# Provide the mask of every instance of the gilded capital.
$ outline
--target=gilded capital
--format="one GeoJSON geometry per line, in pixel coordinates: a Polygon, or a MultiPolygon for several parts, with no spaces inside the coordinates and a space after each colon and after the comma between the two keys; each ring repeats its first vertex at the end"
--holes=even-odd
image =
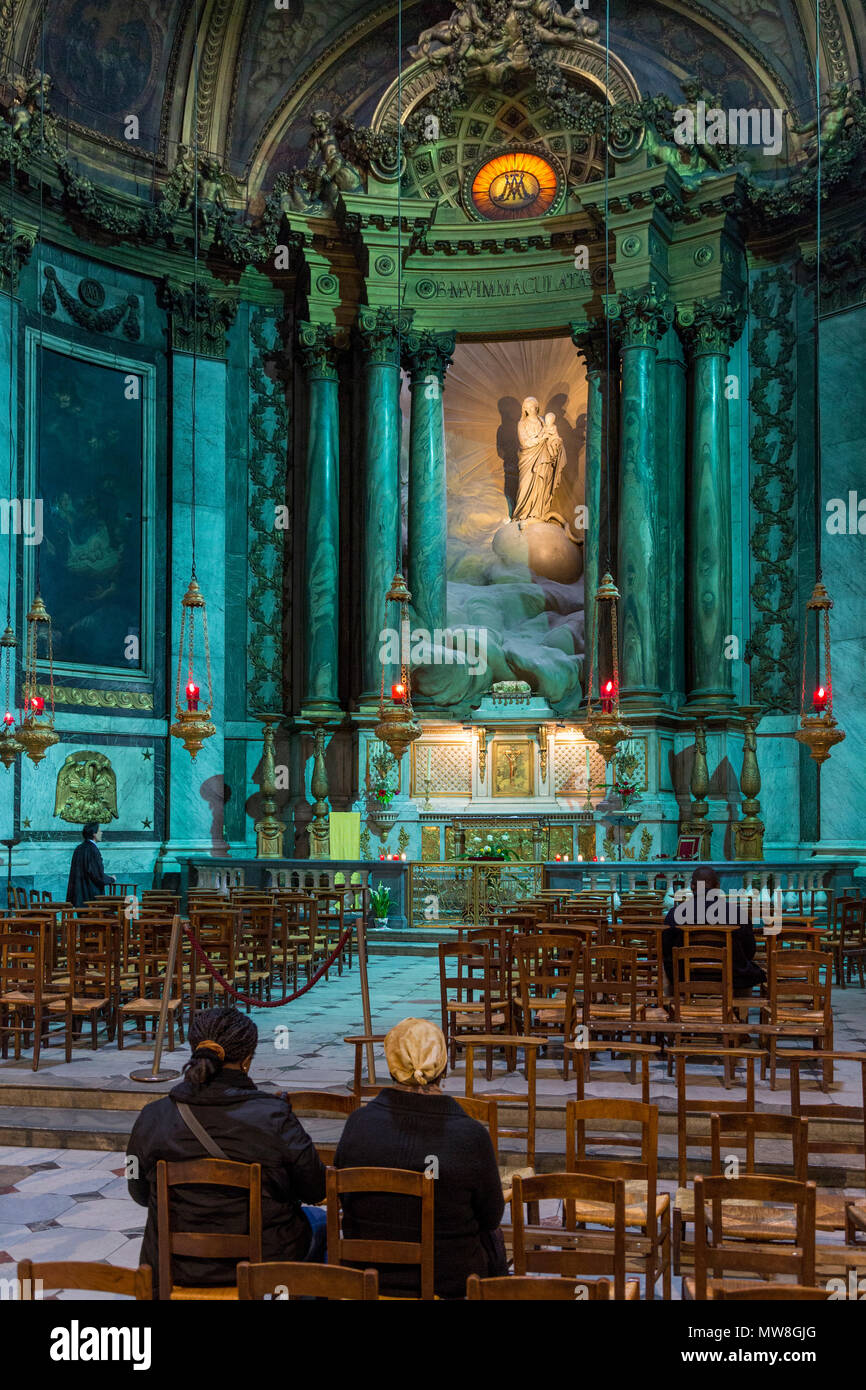
{"type": "Polygon", "coordinates": [[[746,317],[745,307],[735,302],[730,293],[720,297],[699,299],[690,304],[677,307],[677,323],[679,332],[687,351],[693,355],[708,354],[726,355],[742,331],[746,317]]]}
{"type": "Polygon", "coordinates": [[[413,382],[423,381],[431,375],[436,377],[440,386],[444,386],[447,369],[452,364],[457,332],[436,333],[431,331],[408,332],[404,340],[403,347],[404,364],[410,373],[413,382]]]}
{"type": "Polygon", "coordinates": [[[358,341],[369,364],[399,367],[402,342],[407,338],[411,327],[412,311],[403,309],[396,310],[381,306],[377,308],[363,307],[359,310],[357,326],[358,341]]]}
{"type": "Polygon", "coordinates": [[[298,326],[298,351],[301,364],[310,378],[336,381],[338,377],[338,362],[340,350],[340,344],[335,330],[325,325],[301,321],[298,326]]]}
{"type": "Polygon", "coordinates": [[[652,283],[641,289],[626,289],[615,295],[604,296],[605,311],[616,333],[620,348],[643,347],[655,347],[674,320],[676,310],[672,302],[652,283]]]}

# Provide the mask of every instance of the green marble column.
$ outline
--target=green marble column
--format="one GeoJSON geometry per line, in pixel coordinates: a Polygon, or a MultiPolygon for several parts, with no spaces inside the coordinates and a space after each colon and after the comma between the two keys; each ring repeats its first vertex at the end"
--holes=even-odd
{"type": "Polygon", "coordinates": [[[584,590],[585,640],[587,655],[591,632],[593,598],[599,583],[602,522],[601,484],[604,452],[604,404],[603,381],[606,364],[606,341],[603,321],[593,321],[587,324],[571,324],[572,338],[586,365],[588,392],[587,396],[586,461],[584,500],[587,510],[587,526],[584,535],[584,590]]]}
{"type": "Polygon", "coordinates": [[[443,395],[446,371],[452,360],[456,334],[409,333],[406,341],[404,361],[410,373],[411,401],[408,514],[408,581],[416,623],[429,632],[447,627],[447,590],[446,567],[447,525],[446,462],[443,395]]]}
{"type": "Polygon", "coordinates": [[[732,519],[728,413],[725,384],[730,346],[742,330],[745,312],[728,298],[698,301],[678,311],[678,319],[689,362],[689,388],[692,431],[689,461],[687,571],[688,650],[687,679],[688,702],[700,705],[725,705],[733,702],[730,660],[726,656],[726,638],[732,634],[732,519]]]}
{"type": "MultiPolygon", "coordinates": [[[[410,326],[411,314],[380,307],[359,309],[358,337],[366,365],[366,405],[363,447],[364,494],[364,529],[362,619],[362,704],[378,700],[381,685],[380,636],[386,615],[385,597],[399,561],[400,507],[399,457],[401,434],[400,389],[400,362],[402,342],[410,326]]],[[[390,682],[392,671],[385,671],[386,687],[390,682]]]]}
{"type": "Polygon", "coordinates": [[[338,680],[339,622],[339,439],[337,347],[333,331],[324,326],[302,323],[299,328],[299,353],[306,373],[308,392],[308,422],[306,472],[305,642],[306,668],[304,706],[307,711],[329,713],[339,709],[338,680]]]}
{"type": "Polygon", "coordinates": [[[674,317],[673,306],[652,285],[643,290],[627,290],[605,301],[617,332],[622,369],[621,401],[618,562],[615,577],[622,596],[620,610],[622,698],[626,703],[647,707],[657,706],[661,696],[659,618],[661,597],[658,590],[660,469],[657,445],[655,379],[657,344],[674,317]]]}
{"type": "Polygon", "coordinates": [[[660,502],[660,615],[661,679],[663,694],[675,709],[685,696],[685,640],[686,432],[686,366],[676,328],[670,327],[659,347],[656,368],[657,445],[662,483],[660,502]]]}

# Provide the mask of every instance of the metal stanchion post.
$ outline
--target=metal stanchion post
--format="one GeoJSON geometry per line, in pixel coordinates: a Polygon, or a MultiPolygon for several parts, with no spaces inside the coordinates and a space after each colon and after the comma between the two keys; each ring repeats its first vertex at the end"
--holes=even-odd
{"type": "Polygon", "coordinates": [[[171,992],[181,933],[181,916],[175,915],[173,919],[166,970],[163,987],[153,1060],[151,1069],[131,1072],[130,1079],[142,1082],[161,1082],[174,1079],[181,1075],[178,1071],[160,1068],[161,1057],[168,1013],[168,1005],[171,992]]]}

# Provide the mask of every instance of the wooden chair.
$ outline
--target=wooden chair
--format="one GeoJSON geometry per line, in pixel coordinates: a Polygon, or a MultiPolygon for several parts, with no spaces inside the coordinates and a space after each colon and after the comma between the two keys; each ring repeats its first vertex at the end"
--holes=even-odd
{"type": "MultiPolygon", "coordinates": [[[[633,1024],[644,1017],[644,1009],[638,1005],[638,959],[636,949],[613,945],[601,946],[588,944],[583,951],[582,1020],[588,1037],[592,1040],[594,1023],[622,1022],[624,1035],[630,1035],[633,1024]]],[[[631,1077],[634,1082],[634,1059],[633,1054],[630,1064],[631,1077]]],[[[611,1044],[611,1052],[616,1050],[616,1034],[611,1044]]]]}
{"type": "MultiPolygon", "coordinates": [[[[658,1107],[628,1100],[594,1098],[566,1102],[566,1167],[568,1171],[602,1177],[622,1177],[625,1181],[625,1225],[638,1233],[626,1236],[626,1257],[629,1268],[639,1267],[646,1276],[646,1298],[653,1299],[657,1278],[663,1277],[663,1299],[671,1298],[671,1205],[669,1196],[657,1190],[658,1142],[658,1107]],[[612,1156],[611,1150],[639,1149],[639,1159],[612,1156]],[[588,1128],[601,1121],[604,1127],[589,1133],[588,1128]]],[[[613,1222],[613,1210],[591,1202],[576,1202],[576,1220],[606,1226],[613,1222]]]]}
{"type": "MultiPolygon", "coordinates": [[[[478,1301],[602,1301],[611,1299],[610,1282],[605,1279],[591,1280],[557,1277],[508,1276],[481,1279],[478,1275],[470,1275],[467,1280],[467,1301],[478,1301]]],[[[638,1281],[627,1281],[625,1300],[636,1300],[639,1295],[638,1281]]]]}
{"type": "MultiPolygon", "coordinates": [[[[726,1177],[695,1177],[695,1277],[683,1279],[683,1299],[705,1300],[713,1297],[726,1271],[746,1272],[758,1277],[779,1274],[794,1276],[791,1282],[812,1288],[815,1283],[815,1184],[770,1177],[747,1175],[733,1179],[726,1177]],[[773,1235],[768,1229],[761,1241],[744,1241],[736,1234],[743,1202],[760,1202],[765,1209],[776,1208],[780,1212],[779,1230],[773,1235]],[[732,1211],[735,1223],[729,1239],[726,1218],[732,1211]]],[[[720,1287],[737,1289],[742,1284],[725,1282],[720,1287]]]]}
{"type": "Polygon", "coordinates": [[[664,972],[661,940],[664,926],[635,921],[626,923],[610,925],[607,930],[609,944],[634,950],[637,955],[638,1007],[660,1009],[664,1000],[664,972]]]}
{"type": "Polygon", "coordinates": [[[174,1051],[176,1027],[180,1042],[184,1042],[183,1013],[184,987],[182,953],[178,950],[175,962],[173,981],[166,981],[166,970],[172,927],[171,921],[163,918],[153,921],[142,918],[137,922],[135,988],[130,997],[120,1004],[118,1011],[117,1042],[119,1051],[124,1047],[124,1024],[130,1020],[138,1027],[144,1042],[148,1017],[154,1020],[160,1015],[163,992],[167,990],[168,1050],[174,1051]]]}
{"type": "MultiPolygon", "coordinates": [[[[785,950],[775,949],[768,952],[768,1000],[761,1008],[761,1020],[775,1028],[783,1024],[786,1036],[803,1036],[812,1039],[813,1048],[829,1054],[833,1049],[833,1025],[831,995],[832,954],[824,951],[794,948],[785,950]]],[[[776,1035],[768,1038],[770,1065],[770,1088],[775,1089],[778,1043],[776,1035]]],[[[824,1090],[833,1082],[833,1063],[828,1054],[824,1061],[824,1090]]]]}
{"type": "MultiPolygon", "coordinates": [[[[778,1052],[777,1058],[790,1068],[790,1114],[807,1123],[807,1163],[813,1154],[830,1155],[857,1155],[863,1171],[861,1186],[866,1195],[866,1052],[835,1051],[831,1054],[792,1049],[778,1052]],[[802,1067],[820,1065],[822,1069],[829,1056],[831,1062],[841,1061],[858,1064],[860,1073],[860,1104],[841,1104],[835,1096],[831,1102],[816,1103],[803,1100],[802,1067]],[[851,1138],[852,1122],[859,1129],[859,1139],[851,1138]]],[[[825,1232],[845,1230],[845,1206],[851,1192],[832,1192],[822,1185],[818,1188],[816,1206],[816,1227],[825,1232]]]]}
{"type": "MultiPolygon", "coordinates": [[[[685,1236],[686,1227],[693,1221],[694,1195],[688,1187],[689,1173],[689,1147],[708,1149],[710,1141],[710,1115],[737,1112],[755,1113],[755,1068],[766,1055],[749,1048],[731,1048],[720,1051],[717,1047],[688,1045],[669,1048],[669,1056],[674,1060],[677,1092],[677,1116],[678,1184],[674,1200],[673,1233],[673,1266],[675,1274],[680,1275],[683,1255],[686,1251],[685,1236]],[[745,1061],[745,1083],[742,1097],[738,1099],[690,1097],[688,1093],[689,1074],[687,1065],[689,1058],[724,1062],[726,1089],[730,1072],[728,1064],[736,1065],[738,1061],[745,1061]],[[704,1127],[695,1132],[695,1127],[689,1128],[689,1121],[697,1116],[705,1117],[704,1127]]],[[[702,1076],[692,1081],[706,1088],[708,1078],[702,1076]]]]}
{"type": "Polygon", "coordinates": [[[375,1167],[362,1167],[339,1170],[328,1166],[326,1177],[327,1203],[327,1244],[329,1264],[339,1265],[356,1262],[368,1263],[373,1266],[386,1265],[417,1265],[419,1269],[420,1299],[425,1301],[434,1299],[434,1181],[422,1173],[406,1170],[375,1167]],[[342,1199],[348,1196],[358,1196],[371,1193],[384,1194],[420,1199],[419,1237],[416,1241],[381,1239],[376,1240],[348,1239],[341,1234],[341,1217],[342,1199]]]}
{"type": "Polygon", "coordinates": [[[253,1263],[262,1263],[261,1165],[207,1158],[198,1160],[170,1163],[160,1159],[157,1164],[157,1226],[159,1257],[159,1296],[161,1300],[197,1300],[238,1299],[237,1286],[177,1286],[173,1284],[171,1262],[173,1255],[224,1260],[247,1260],[253,1263]],[[170,1205],[170,1189],[181,1184],[245,1190],[249,1193],[249,1226],[247,1234],[223,1234],[196,1232],[180,1232],[173,1229],[170,1205]]]}
{"type": "Polygon", "coordinates": [[[860,1244],[859,1235],[866,1234],[866,1202],[846,1202],[846,1245],[853,1246],[860,1244]]]}
{"type": "Polygon", "coordinates": [[[513,1266],[515,1275],[554,1274],[572,1279],[588,1274],[613,1275],[613,1298],[621,1300],[626,1297],[626,1261],[625,1184],[622,1178],[595,1177],[577,1173],[539,1175],[525,1179],[515,1175],[513,1186],[513,1266]],[[582,1202],[596,1202],[614,1215],[607,1222],[613,1229],[600,1232],[578,1230],[574,1205],[582,1202]],[[525,1213],[526,1204],[552,1201],[563,1202],[563,1226],[528,1224],[525,1213]]]}
{"type": "Polygon", "coordinates": [[[14,1040],[14,1056],[17,1061],[21,1055],[21,1047],[32,1034],[33,1040],[32,1070],[37,1071],[43,1045],[49,1045],[51,1021],[58,1021],[61,1012],[65,1036],[65,1061],[71,1062],[73,1021],[71,992],[67,991],[62,996],[47,982],[46,945],[46,927],[40,920],[27,930],[9,930],[6,922],[0,935],[0,1055],[6,1060],[10,1035],[14,1040]],[[63,1005],[60,1011],[51,1012],[51,1004],[63,1005]]]}
{"type": "MultiPolygon", "coordinates": [[[[56,982],[71,995],[71,1010],[74,1020],[90,1020],[92,1050],[97,1050],[99,1022],[104,1022],[108,1041],[114,1040],[120,999],[120,929],[116,919],[88,915],[66,920],[66,974],[56,982]]],[[[60,998],[49,1004],[49,1011],[54,1014],[67,1012],[66,999],[60,998]]]]}
{"type": "Polygon", "coordinates": [[[787,1285],[766,1281],[758,1281],[752,1288],[726,1289],[723,1283],[713,1284],[712,1301],[758,1302],[769,1302],[826,1301],[833,1296],[833,1290],[826,1287],[807,1287],[800,1285],[787,1285]]]}
{"type": "Polygon", "coordinates": [[[518,1031],[525,1035],[561,1033],[563,1045],[563,1078],[567,1080],[569,1055],[563,1044],[573,1040],[577,1017],[575,993],[583,952],[582,943],[574,938],[560,934],[519,936],[514,946],[519,971],[520,993],[518,1031]]]}
{"type": "Polygon", "coordinates": [[[866,959],[866,901],[847,899],[842,902],[838,931],[828,942],[828,948],[833,955],[836,985],[845,990],[850,979],[852,964],[857,969],[861,989],[866,985],[864,966],[866,959]]]}
{"type": "MultiPolygon", "coordinates": [[[[510,1010],[507,1002],[495,996],[491,970],[489,946],[484,942],[468,942],[440,943],[438,949],[442,1029],[448,1045],[449,1063],[452,1069],[456,1062],[456,1046],[458,1037],[474,1031],[488,1036],[501,1029],[505,1033],[510,1010]],[[454,960],[457,965],[449,967],[449,960],[454,960]]],[[[487,1047],[487,1080],[492,1078],[492,1047],[487,1047]]]]}
{"type": "Polygon", "coordinates": [[[21,1301],[32,1301],[46,1289],[91,1291],[107,1293],[149,1302],[152,1298],[152,1271],[150,1265],[141,1265],[133,1270],[99,1262],[60,1262],[34,1263],[28,1259],[18,1262],[17,1273],[21,1301]]]}
{"type": "MultiPolygon", "coordinates": [[[[228,983],[235,987],[243,988],[246,982],[248,994],[251,982],[239,979],[237,961],[239,926],[239,909],[222,906],[214,908],[202,907],[191,908],[189,916],[190,928],[210,962],[228,983]]],[[[228,997],[223,987],[206,968],[196,951],[192,948],[189,958],[189,990],[191,1011],[199,1007],[212,1008],[217,1002],[225,1003],[228,997]],[[217,999],[217,991],[221,991],[221,998],[217,999]]]]}
{"type": "MultiPolygon", "coordinates": [[[[353,1094],[318,1091],[290,1091],[285,1093],[285,1098],[293,1112],[300,1116],[348,1116],[360,1107],[360,1100],[353,1094]]],[[[336,1142],[322,1142],[313,1139],[320,1161],[325,1165],[332,1164],[337,1146],[336,1142]]]]}
{"type": "Polygon", "coordinates": [[[378,1271],[373,1269],[359,1270],[315,1263],[289,1262],[269,1262],[258,1264],[240,1262],[237,1268],[238,1297],[240,1301],[264,1300],[269,1298],[274,1300],[325,1299],[329,1300],[378,1301],[378,1271]]]}
{"type": "Polygon", "coordinates": [[[518,1138],[525,1142],[526,1152],[524,1163],[516,1167],[507,1165],[501,1170],[504,1185],[508,1184],[508,1178],[517,1172],[527,1175],[534,1174],[535,1168],[537,1093],[536,1075],[538,1051],[546,1045],[546,1038],[537,1036],[530,1038],[519,1035],[492,1035],[488,1036],[470,1034],[458,1039],[457,1046],[466,1053],[464,1086],[466,1098],[474,1098],[474,1049],[496,1042],[516,1051],[522,1048],[525,1054],[526,1094],[485,1092],[484,1101],[495,1101],[504,1108],[526,1110],[526,1126],[503,1128],[501,1117],[497,1118],[497,1139],[518,1138]]]}
{"type": "Polygon", "coordinates": [[[636,1063],[640,1063],[641,1081],[641,1099],[644,1104],[650,1104],[650,1061],[661,1055],[661,1048],[657,1044],[617,1041],[614,1045],[605,1040],[596,1041],[585,1039],[567,1044],[575,1069],[576,1079],[576,1100],[584,1100],[586,1084],[591,1080],[591,1058],[600,1052],[626,1056],[629,1062],[629,1079],[632,1085],[636,1083],[635,1070],[636,1063]]]}
{"type": "Polygon", "coordinates": [[[261,1001],[265,997],[270,1000],[273,968],[274,907],[271,901],[257,897],[242,901],[239,927],[238,960],[239,971],[247,981],[250,988],[261,1001]]]}

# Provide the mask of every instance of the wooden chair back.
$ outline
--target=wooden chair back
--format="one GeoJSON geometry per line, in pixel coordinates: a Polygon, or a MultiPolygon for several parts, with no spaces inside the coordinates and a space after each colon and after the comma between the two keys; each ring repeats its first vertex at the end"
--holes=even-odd
{"type": "Polygon", "coordinates": [[[327,1203],[327,1244],[329,1264],[366,1263],[373,1265],[418,1265],[421,1300],[433,1300],[434,1296],[434,1181],[422,1173],[406,1170],[377,1167],[361,1167],[339,1170],[328,1166],[326,1177],[327,1203]],[[417,1241],[345,1239],[341,1232],[342,1199],[347,1196],[372,1193],[419,1199],[420,1204],[419,1237],[417,1241]]]}
{"type": "MultiPolygon", "coordinates": [[[[348,1116],[360,1107],[360,1099],[353,1094],[309,1090],[311,1091],[290,1091],[285,1093],[285,1098],[293,1112],[299,1116],[348,1116]]],[[[314,1143],[321,1162],[325,1165],[333,1163],[337,1146],[337,1142],[321,1142],[314,1138],[314,1143]]]]}
{"type": "Polygon", "coordinates": [[[584,1023],[591,1027],[592,1019],[622,1018],[624,1022],[635,1022],[637,1018],[638,1000],[638,957],[636,949],[614,945],[608,946],[586,945],[583,954],[582,1008],[584,1023]]]}
{"type": "MultiPolygon", "coordinates": [[[[696,1115],[708,1116],[713,1113],[755,1112],[755,1066],[767,1055],[752,1048],[727,1048],[686,1045],[668,1048],[668,1055],[674,1059],[677,1095],[678,1186],[685,1187],[688,1181],[689,1149],[695,1147],[707,1149],[710,1141],[708,1124],[696,1133],[689,1130],[688,1119],[696,1115]],[[689,1076],[687,1063],[690,1058],[727,1063],[745,1062],[746,1073],[742,1096],[737,1099],[694,1097],[688,1095],[689,1076]]],[[[706,1087],[708,1078],[703,1075],[691,1078],[696,1084],[706,1087]]]]}
{"type": "Polygon", "coordinates": [[[485,1097],[464,1096],[457,1095],[453,1097],[467,1115],[481,1123],[487,1128],[495,1155],[498,1161],[499,1147],[498,1100],[485,1097]]]}
{"type": "Polygon", "coordinates": [[[150,1301],[152,1297],[152,1270],[148,1264],[129,1269],[98,1262],[52,1262],[34,1263],[28,1259],[18,1262],[17,1274],[21,1301],[31,1301],[41,1297],[45,1289],[90,1291],[107,1293],[140,1301],[150,1301]]]}
{"type": "Polygon", "coordinates": [[[733,1003],[729,950],[716,947],[694,945],[674,948],[672,953],[673,975],[673,1015],[676,1022],[687,1022],[701,1016],[717,1018],[721,1021],[732,1021],[733,1003]]]}
{"type": "Polygon", "coordinates": [[[605,1279],[591,1280],[557,1277],[508,1276],[481,1279],[476,1275],[470,1275],[467,1280],[466,1296],[468,1301],[561,1301],[568,1302],[609,1300],[611,1296],[609,1281],[605,1279]]]}
{"type": "Polygon", "coordinates": [[[242,1301],[271,1299],[276,1300],[318,1299],[362,1301],[378,1301],[378,1271],[374,1269],[358,1270],[327,1264],[292,1262],[268,1262],[256,1264],[243,1261],[237,1265],[238,1299],[242,1301]]]}
{"type": "Polygon", "coordinates": [[[768,987],[770,1022],[774,1024],[782,1020],[789,1010],[799,1011],[822,1015],[825,1028],[832,1023],[831,995],[832,975],[832,957],[827,951],[798,948],[773,950],[768,953],[768,987]]]}
{"type": "Polygon", "coordinates": [[[815,1286],[815,1230],[816,1190],[814,1182],[805,1183],[774,1177],[742,1175],[738,1178],[697,1176],[694,1183],[694,1283],[696,1300],[707,1300],[709,1279],[721,1279],[728,1272],[767,1276],[778,1274],[792,1275],[795,1284],[815,1286]],[[759,1201],[764,1208],[779,1209],[786,1217],[781,1236],[774,1235],[771,1226],[765,1227],[760,1243],[741,1239],[742,1205],[759,1201]],[[729,1238],[726,1226],[726,1205],[736,1224],[729,1238]]]}
{"type": "Polygon", "coordinates": [[[613,1298],[625,1298],[626,1246],[625,1203],[625,1183],[621,1177],[604,1177],[575,1173],[528,1177],[514,1176],[512,1194],[513,1242],[513,1266],[515,1275],[552,1274],[578,1279],[583,1274],[613,1275],[613,1298]],[[600,1203],[612,1211],[612,1220],[604,1241],[578,1230],[574,1214],[576,1203],[581,1201],[600,1203]],[[529,1225],[525,1206],[551,1200],[563,1202],[564,1220],[562,1227],[529,1225]]]}
{"type": "Polygon", "coordinates": [[[721,1115],[712,1111],[710,1115],[710,1152],[711,1174],[723,1175],[730,1158],[737,1158],[739,1171],[757,1175],[767,1167],[768,1162],[784,1164],[784,1175],[791,1174],[796,1181],[804,1183],[808,1180],[808,1121],[791,1115],[733,1111],[721,1115]],[[789,1142],[791,1151],[789,1160],[760,1160],[759,1147],[761,1140],[776,1145],[789,1142]],[[744,1150],[744,1159],[740,1162],[739,1157],[731,1150],[744,1150]]]}
{"type": "Polygon", "coordinates": [[[520,983],[520,997],[524,1021],[523,1032],[529,1035],[563,1030],[568,1041],[573,1037],[575,1018],[575,993],[583,955],[583,944],[579,937],[552,933],[536,935],[520,935],[514,944],[520,983]],[[541,1021],[536,1015],[550,1013],[552,1005],[561,1021],[549,1018],[541,1021]]]}
{"type": "Polygon", "coordinates": [[[157,1227],[159,1258],[159,1295],[161,1300],[170,1299],[172,1286],[171,1260],[174,1255],[195,1258],[248,1260],[252,1263],[262,1263],[261,1164],[248,1164],[226,1160],[208,1158],[182,1162],[157,1161],[157,1227]],[[170,1202],[171,1188],[184,1185],[246,1190],[249,1195],[249,1219],[247,1234],[232,1234],[176,1231],[173,1227],[170,1202]]]}
{"type": "Polygon", "coordinates": [[[771,1281],[757,1281],[753,1288],[725,1289],[722,1283],[712,1286],[713,1301],[756,1302],[826,1301],[834,1296],[833,1290],[826,1287],[808,1287],[800,1285],[781,1284],[771,1281]]]}

